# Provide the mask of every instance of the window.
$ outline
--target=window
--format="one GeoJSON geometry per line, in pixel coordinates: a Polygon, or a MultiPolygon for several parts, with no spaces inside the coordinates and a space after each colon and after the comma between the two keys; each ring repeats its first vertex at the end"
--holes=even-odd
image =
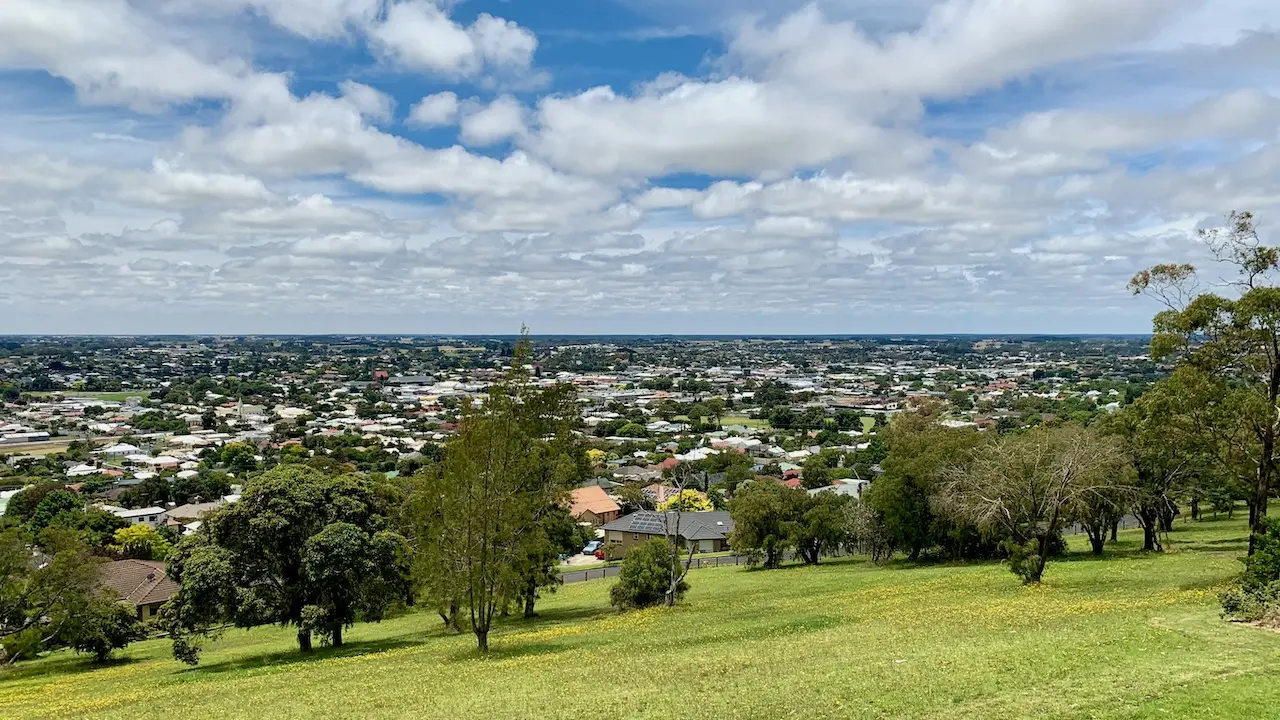
{"type": "Polygon", "coordinates": [[[640,539],[640,535],[637,533],[633,533],[633,540],[638,540],[640,539]]]}
{"type": "Polygon", "coordinates": [[[148,516],[147,521],[149,522],[153,522],[156,520],[156,516],[152,515],[154,516],[148,516]]]}

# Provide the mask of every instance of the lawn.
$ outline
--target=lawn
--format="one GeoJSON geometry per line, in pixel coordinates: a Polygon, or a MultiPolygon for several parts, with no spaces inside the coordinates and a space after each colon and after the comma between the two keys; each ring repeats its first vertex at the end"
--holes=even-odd
{"type": "Polygon", "coordinates": [[[724,416],[721,420],[721,426],[737,425],[749,428],[770,429],[770,424],[767,419],[761,419],[751,418],[747,416],[724,416]]]}
{"type": "Polygon", "coordinates": [[[875,418],[868,416],[862,416],[860,420],[862,424],[862,429],[864,433],[869,433],[875,428],[875,418]]]}
{"type": "Polygon", "coordinates": [[[1132,532],[1104,561],[1080,554],[1050,564],[1043,587],[1025,588],[1000,564],[871,567],[862,559],[766,572],[733,567],[694,571],[687,603],[673,610],[659,609],[620,615],[607,609],[608,580],[568,585],[542,604],[540,620],[504,622],[487,657],[477,656],[471,636],[446,636],[433,613],[423,612],[351,630],[349,646],[304,657],[292,651],[290,630],[235,631],[209,647],[201,666],[191,670],[168,658],[165,641],[133,645],[116,664],[101,669],[65,653],[0,674],[0,718],[129,718],[181,715],[202,718],[713,718],[1200,718],[1271,718],[1280,702],[1280,634],[1221,622],[1214,595],[1239,569],[1244,524],[1238,521],[1184,524],[1172,536],[1173,552],[1158,556],[1137,554],[1132,532]]]}

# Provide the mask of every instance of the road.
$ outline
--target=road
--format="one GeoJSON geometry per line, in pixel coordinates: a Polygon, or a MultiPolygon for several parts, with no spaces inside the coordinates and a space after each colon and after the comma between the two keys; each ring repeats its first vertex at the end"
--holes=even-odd
{"type": "MultiPolygon", "coordinates": [[[[620,572],[620,567],[615,565],[581,570],[575,570],[561,571],[560,576],[565,584],[616,577],[620,572]]],[[[707,567],[742,565],[747,565],[747,556],[720,556],[704,558],[695,557],[692,562],[692,570],[707,567]]]]}

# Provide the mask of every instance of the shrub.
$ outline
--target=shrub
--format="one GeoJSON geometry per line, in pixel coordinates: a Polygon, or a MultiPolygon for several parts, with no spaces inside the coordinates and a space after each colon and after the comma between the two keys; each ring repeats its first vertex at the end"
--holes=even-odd
{"type": "Polygon", "coordinates": [[[1260,621],[1273,625],[1280,623],[1280,519],[1268,519],[1263,522],[1262,531],[1255,536],[1255,554],[1244,559],[1245,569],[1239,586],[1225,591],[1220,597],[1224,617],[1242,621],[1253,622],[1260,621]]]}
{"type": "MultiPolygon", "coordinates": [[[[669,543],[665,539],[655,538],[631,548],[622,564],[618,581],[610,590],[611,603],[620,610],[650,607],[663,603],[669,586],[673,566],[669,543]]],[[[676,588],[675,599],[680,600],[690,587],[683,579],[676,588]]]]}

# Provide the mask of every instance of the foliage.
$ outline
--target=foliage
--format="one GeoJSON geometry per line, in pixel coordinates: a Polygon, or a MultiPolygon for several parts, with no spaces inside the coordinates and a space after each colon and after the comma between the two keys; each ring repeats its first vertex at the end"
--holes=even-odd
{"type": "Polygon", "coordinates": [[[33,535],[37,535],[64,513],[76,513],[82,511],[84,507],[84,501],[77,493],[64,489],[55,489],[43,497],[27,521],[26,526],[33,535]]]}
{"type": "MultiPolygon", "coordinates": [[[[668,541],[662,538],[653,538],[629,550],[621,566],[618,582],[610,588],[610,603],[620,610],[645,608],[663,604],[669,589],[673,560],[668,541]]],[[[682,599],[689,589],[688,581],[680,580],[675,590],[675,599],[682,599]]]]}
{"type": "Polygon", "coordinates": [[[692,489],[685,489],[670,497],[662,503],[658,503],[655,509],[659,512],[674,511],[678,509],[687,512],[703,512],[715,510],[713,502],[700,492],[692,489]]]}
{"type": "Polygon", "coordinates": [[[133,524],[116,530],[113,535],[113,542],[109,549],[114,553],[123,558],[143,560],[164,560],[172,550],[170,543],[154,528],[141,524],[133,524]]]}
{"type": "Polygon", "coordinates": [[[59,483],[43,483],[26,487],[9,499],[4,515],[5,519],[11,521],[15,524],[25,524],[35,512],[41,501],[52,492],[63,489],[63,485],[59,483]]]}
{"type": "Polygon", "coordinates": [[[1084,509],[1100,499],[1108,497],[1127,482],[1124,455],[1114,440],[1075,426],[1056,428],[1038,428],[1021,435],[1006,436],[977,455],[967,466],[952,466],[944,471],[946,482],[940,501],[949,511],[975,524],[981,531],[1002,533],[1011,558],[1010,569],[1028,583],[1038,583],[1062,528],[1084,509]]]}
{"type": "Polygon", "coordinates": [[[517,346],[508,373],[491,387],[483,406],[464,405],[458,433],[448,442],[441,474],[427,477],[409,499],[412,533],[422,553],[417,572],[432,577],[420,585],[433,592],[432,604],[445,609],[465,605],[480,652],[488,651],[488,635],[495,616],[512,598],[523,598],[529,615],[537,587],[551,583],[554,557],[549,551],[544,530],[568,491],[591,470],[574,431],[581,418],[574,388],[566,385],[537,389],[525,368],[530,358],[530,344],[526,336],[517,346]]]}
{"type": "Polygon", "coordinates": [[[49,557],[38,563],[17,527],[0,531],[0,644],[3,648],[2,659],[7,662],[29,659],[46,650],[70,646],[104,661],[113,650],[139,638],[139,632],[130,613],[121,614],[115,598],[104,595],[98,588],[99,560],[75,533],[57,528],[45,531],[45,544],[49,557]]]}
{"type": "Polygon", "coordinates": [[[793,546],[794,534],[792,525],[795,520],[795,509],[802,493],[769,480],[753,481],[741,488],[729,505],[735,528],[731,538],[731,545],[736,551],[746,553],[750,564],[761,564],[766,568],[776,568],[780,566],[786,550],[793,546]]]}
{"type": "Polygon", "coordinates": [[[937,413],[927,410],[900,414],[893,418],[886,433],[888,444],[887,455],[881,463],[884,471],[868,489],[863,499],[877,515],[893,546],[907,553],[909,559],[916,560],[925,552],[936,547],[949,547],[953,556],[963,556],[963,529],[956,526],[956,519],[936,512],[936,497],[941,487],[941,474],[946,467],[965,464],[986,441],[982,435],[972,430],[947,428],[938,424],[937,413]]]}
{"type": "Polygon", "coordinates": [[[1167,308],[1153,317],[1152,359],[1175,362],[1179,369],[1191,369],[1215,388],[1215,401],[1201,431],[1240,462],[1225,462],[1228,467],[1248,467],[1250,522],[1256,536],[1263,534],[1269,499],[1277,480],[1277,456],[1280,452],[1280,324],[1280,289],[1275,282],[1280,269],[1280,249],[1262,244],[1251,212],[1234,212],[1228,216],[1225,227],[1202,231],[1201,237],[1219,261],[1235,271],[1235,277],[1227,284],[1231,294],[1196,293],[1196,269],[1190,265],[1162,264],[1138,273],[1128,285],[1135,294],[1147,294],[1160,300],[1167,308]]]}
{"type": "Polygon", "coordinates": [[[878,563],[888,559],[894,551],[893,539],[876,512],[867,504],[854,500],[844,506],[844,533],[847,546],[851,552],[869,556],[873,562],[878,563]]]}
{"type": "Polygon", "coordinates": [[[194,664],[199,658],[199,638],[217,635],[217,629],[228,623],[244,628],[268,623],[296,626],[299,649],[310,651],[313,631],[335,646],[342,644],[342,629],[351,625],[358,610],[368,619],[378,620],[386,607],[407,595],[407,563],[403,538],[388,531],[384,499],[370,481],[352,476],[328,477],[306,466],[293,464],[278,467],[247,483],[242,499],[205,516],[199,532],[182,540],[169,561],[170,574],[182,587],[161,613],[173,637],[175,657],[194,664]]]}
{"type": "Polygon", "coordinates": [[[1224,615],[1243,621],[1264,621],[1274,626],[1280,625],[1280,519],[1268,518],[1263,524],[1260,532],[1254,531],[1254,553],[1244,559],[1245,570],[1238,585],[1225,591],[1221,597],[1224,615]]]}

